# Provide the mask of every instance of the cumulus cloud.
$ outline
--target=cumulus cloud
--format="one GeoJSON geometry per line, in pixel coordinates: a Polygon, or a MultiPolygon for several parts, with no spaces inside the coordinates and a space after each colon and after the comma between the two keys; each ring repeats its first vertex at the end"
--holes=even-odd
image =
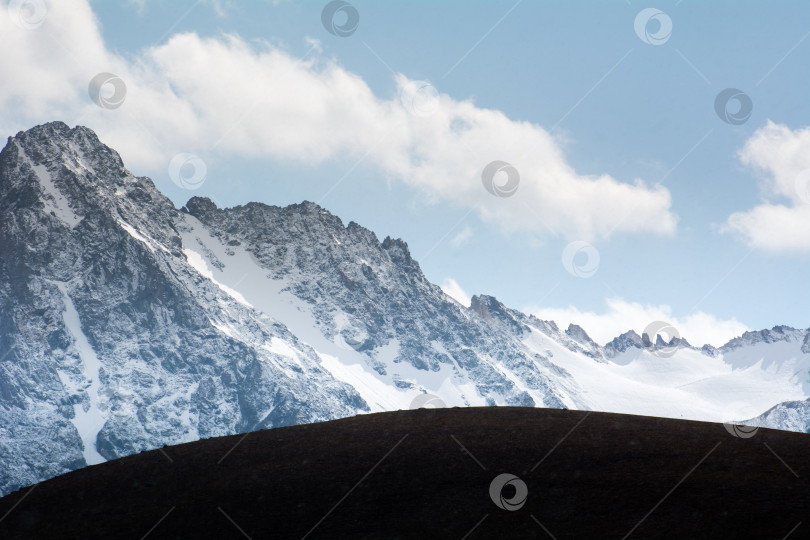
{"type": "MultiPolygon", "coordinates": [[[[86,125],[97,131],[104,141],[118,149],[133,171],[164,174],[171,157],[180,152],[193,152],[209,162],[222,157],[255,157],[310,166],[327,162],[364,163],[388,179],[397,179],[424,193],[429,200],[476,209],[480,216],[507,231],[521,230],[587,240],[609,237],[614,232],[674,234],[677,218],[671,210],[671,193],[661,186],[648,186],[639,178],[626,183],[607,175],[582,175],[566,162],[560,142],[539,125],[509,118],[499,111],[477,107],[471,100],[457,99],[436,91],[431,114],[412,114],[398,95],[377,97],[361,77],[322,55],[315,41],[304,59],[269,44],[249,44],[236,35],[206,38],[190,33],[172,35],[164,44],[124,57],[108,49],[100,36],[99,24],[86,0],[50,2],[48,16],[41,27],[31,31],[16,27],[7,17],[0,18],[0,42],[4,50],[16,52],[0,56],[0,125],[7,133],[55,118],[86,125]],[[89,102],[86,85],[99,72],[112,72],[126,81],[128,95],[120,109],[104,110],[89,102]],[[493,160],[507,161],[521,173],[518,192],[510,198],[495,197],[482,188],[481,172],[493,160]]],[[[410,79],[400,73],[395,80],[400,91],[412,87],[410,79]]]]}
{"type": "Polygon", "coordinates": [[[598,343],[604,344],[628,330],[635,330],[640,336],[649,323],[660,321],[671,323],[685,339],[695,346],[706,344],[720,346],[750,329],[735,318],[723,321],[713,315],[700,311],[685,317],[673,317],[671,306],[665,305],[645,305],[635,302],[629,302],[620,298],[608,298],[606,302],[606,310],[600,313],[589,311],[584,312],[572,306],[564,308],[526,308],[526,312],[531,313],[543,320],[553,320],[564,330],[571,322],[580,326],[598,343]]]}
{"type": "Polygon", "coordinates": [[[763,191],[766,201],[749,210],[733,213],[720,230],[740,234],[751,246],[768,252],[810,251],[810,127],[793,130],[784,125],[780,125],[769,121],[766,125],[755,132],[740,152],[740,160],[763,175],[763,191]]]}
{"type": "Polygon", "coordinates": [[[471,303],[471,298],[453,278],[446,278],[440,286],[443,292],[464,306],[469,307],[471,303]]]}

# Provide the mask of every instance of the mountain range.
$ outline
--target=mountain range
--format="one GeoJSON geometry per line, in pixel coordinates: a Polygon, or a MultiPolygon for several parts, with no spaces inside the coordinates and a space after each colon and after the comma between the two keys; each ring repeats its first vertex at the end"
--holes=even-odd
{"type": "Polygon", "coordinates": [[[565,329],[508,307],[490,295],[473,296],[470,306],[461,305],[425,277],[403,239],[383,239],[354,222],[347,224],[311,201],[282,208],[254,202],[223,210],[207,198],[193,197],[179,210],[147,177],[136,177],[126,169],[119,155],[87,128],[52,121],[9,138],[0,161],[0,495],[72,470],[155,448],[213,437],[425,405],[455,407],[490,405],[581,409],[711,421],[733,421],[795,431],[810,432],[810,331],[781,326],[744,334],[721,347],[693,346],[683,339],[668,342],[630,331],[601,346],[576,324],[565,329]]]}

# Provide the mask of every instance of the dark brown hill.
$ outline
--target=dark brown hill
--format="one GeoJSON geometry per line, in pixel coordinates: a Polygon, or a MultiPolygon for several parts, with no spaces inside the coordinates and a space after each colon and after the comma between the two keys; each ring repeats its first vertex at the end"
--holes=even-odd
{"type": "Polygon", "coordinates": [[[810,435],[761,429],[751,438],[734,437],[720,424],[601,413],[527,408],[467,408],[400,411],[205,440],[136,455],[69,473],[0,499],[0,538],[53,539],[307,538],[312,539],[357,538],[483,539],[498,538],[679,538],[810,538],[810,435]],[[494,503],[519,498],[524,484],[527,491],[524,506],[511,512],[494,503]],[[504,472],[519,478],[512,481],[490,495],[493,480],[504,472]]]}

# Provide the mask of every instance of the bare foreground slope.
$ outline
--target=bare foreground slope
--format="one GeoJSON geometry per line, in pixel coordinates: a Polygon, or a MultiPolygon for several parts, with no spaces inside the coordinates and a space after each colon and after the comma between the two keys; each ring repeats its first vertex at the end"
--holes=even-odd
{"type": "Polygon", "coordinates": [[[374,414],[315,424],[280,428],[195,442],[130,456],[66,474],[0,499],[0,538],[91,538],[459,538],[807,538],[810,488],[810,435],[762,429],[736,437],[719,424],[603,413],[529,408],[489,407],[483,408],[425,409],[374,414]],[[499,489],[492,481],[505,472],[516,477],[499,489]],[[520,505],[523,484],[526,490],[525,503],[520,505]]]}

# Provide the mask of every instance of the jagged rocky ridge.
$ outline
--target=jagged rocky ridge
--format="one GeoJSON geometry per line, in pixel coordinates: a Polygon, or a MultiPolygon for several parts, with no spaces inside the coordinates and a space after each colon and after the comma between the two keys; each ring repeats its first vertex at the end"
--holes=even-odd
{"type": "Polygon", "coordinates": [[[743,335],[721,348],[695,348],[682,339],[676,356],[664,362],[654,352],[671,344],[646,342],[632,330],[602,347],[575,324],[562,332],[556,325],[508,308],[491,296],[475,295],[469,308],[460,305],[427,280],[402,240],[387,238],[380,242],[374,233],[353,222],[344,227],[340,219],[311,202],[280,208],[257,203],[219,210],[209,199],[195,197],[179,210],[146,178],[131,175],[116,152],[102,144],[90,129],[53,122],[10,137],[0,159],[0,494],[88,464],[168,444],[277,426],[319,421],[373,411],[407,408],[416,396],[430,391],[450,406],[488,404],[596,409],[702,419],[734,419],[754,416],[782,401],[810,397],[807,380],[810,332],[781,327],[743,335]],[[743,392],[756,380],[763,356],[779,358],[779,369],[769,371],[769,392],[729,406],[702,379],[734,381],[743,392]],[[625,370],[645,363],[668,370],[657,380],[625,370]],[[787,371],[801,374],[782,390],[787,371]],[[710,371],[693,376],[693,365],[710,371]]]}

